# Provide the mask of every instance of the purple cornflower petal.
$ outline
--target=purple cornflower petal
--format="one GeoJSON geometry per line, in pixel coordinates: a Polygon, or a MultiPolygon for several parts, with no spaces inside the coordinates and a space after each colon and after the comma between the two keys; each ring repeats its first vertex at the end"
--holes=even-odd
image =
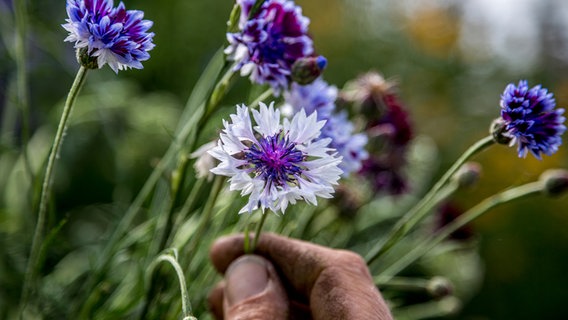
{"type": "Polygon", "coordinates": [[[148,31],[153,23],[148,20],[143,20],[144,12],[136,10],[126,10],[122,2],[115,8],[112,0],[67,0],[66,8],[68,15],[67,23],[62,25],[69,33],[65,41],[74,42],[76,48],[85,48],[88,55],[96,59],[99,68],[107,64],[116,72],[130,68],[143,69],[142,62],[148,60],[150,56],[148,52],[154,48],[153,39],[154,33],[148,31]]]}
{"type": "Polygon", "coordinates": [[[543,88],[539,85],[529,89],[528,84],[526,80],[520,80],[518,86],[511,84],[508,85],[501,96],[500,107],[501,105],[501,117],[504,122],[504,134],[512,139],[510,145],[518,144],[518,156],[525,158],[529,150],[537,159],[541,159],[541,153],[551,155],[557,151],[562,142],[561,136],[566,130],[564,123],[565,117],[561,115],[565,112],[562,108],[555,109],[556,103],[552,93],[548,93],[547,89],[543,88]]]}
{"type": "Polygon", "coordinates": [[[309,19],[303,16],[300,7],[290,0],[266,0],[250,21],[248,17],[254,1],[242,0],[237,3],[241,5],[240,32],[227,34],[229,45],[224,52],[229,55],[229,59],[237,62],[234,70],[240,70],[241,75],[248,76],[254,82],[260,84],[269,84],[277,95],[284,89],[286,89],[291,81],[291,69],[296,60],[309,56],[314,52],[311,38],[307,35],[309,19]]]}
{"type": "Polygon", "coordinates": [[[224,121],[224,128],[216,147],[209,151],[212,156],[220,161],[219,165],[211,170],[214,174],[229,176],[230,190],[241,190],[241,196],[249,195],[249,201],[238,213],[251,212],[257,208],[268,209],[276,213],[279,211],[283,213],[289,204],[294,204],[299,200],[304,200],[312,204],[317,204],[316,197],[331,198],[340,175],[342,171],[338,168],[341,159],[334,150],[328,147],[329,139],[316,140],[325,121],[318,121],[316,112],[309,116],[303,111],[298,112],[290,122],[287,118],[281,123],[279,110],[274,110],[273,103],[268,107],[261,102],[259,110],[251,110],[256,126],[252,126],[249,110],[246,106],[237,106],[237,114],[231,115],[231,122],[224,121]]]}

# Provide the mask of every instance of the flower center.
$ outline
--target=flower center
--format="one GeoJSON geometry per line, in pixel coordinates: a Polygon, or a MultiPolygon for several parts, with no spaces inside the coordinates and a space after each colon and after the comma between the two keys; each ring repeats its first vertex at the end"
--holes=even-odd
{"type": "Polygon", "coordinates": [[[297,177],[303,170],[300,164],[304,159],[303,153],[297,149],[295,143],[289,141],[287,137],[281,132],[269,137],[264,137],[259,139],[259,144],[254,144],[244,151],[244,158],[249,162],[251,171],[264,180],[270,185],[283,186],[295,182],[297,177]]]}

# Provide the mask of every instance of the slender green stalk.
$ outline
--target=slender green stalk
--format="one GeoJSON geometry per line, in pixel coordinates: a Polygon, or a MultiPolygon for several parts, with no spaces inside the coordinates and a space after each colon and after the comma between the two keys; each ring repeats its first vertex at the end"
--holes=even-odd
{"type": "Polygon", "coordinates": [[[424,219],[431,209],[437,204],[435,200],[439,199],[437,194],[441,190],[464,163],[472,157],[494,144],[493,136],[488,136],[478,141],[465,151],[428,192],[408,213],[403,216],[393,228],[385,240],[378,243],[370,252],[365,259],[369,265],[389,250],[417,224],[424,219]]]}
{"type": "Polygon", "coordinates": [[[260,101],[261,102],[262,102],[268,98],[273,94],[272,88],[269,88],[258,96],[255,100],[251,102],[249,106],[250,108],[254,108],[258,106],[260,101]]]}
{"type": "Polygon", "coordinates": [[[243,247],[245,253],[248,254],[252,253],[253,250],[251,249],[250,240],[249,224],[246,224],[243,232],[244,236],[243,247]]]}
{"type": "Polygon", "coordinates": [[[406,320],[440,318],[444,318],[454,314],[461,309],[462,303],[456,296],[448,296],[438,300],[432,300],[427,302],[415,304],[408,306],[393,309],[393,316],[397,319],[402,320],[406,320]]]}
{"type": "MultiPolygon", "coordinates": [[[[183,320],[198,320],[192,314],[192,310],[185,278],[183,271],[177,260],[177,255],[175,250],[172,255],[167,253],[162,254],[156,258],[154,266],[161,262],[168,262],[174,269],[178,277],[178,281],[180,286],[182,304],[183,320]]],[[[155,268],[151,268],[152,271],[155,268]]]]}
{"type": "MultiPolygon", "coordinates": [[[[205,205],[197,228],[193,234],[191,241],[184,249],[183,256],[186,257],[195,257],[197,247],[202,239],[212,214],[215,203],[224,182],[225,178],[217,175],[212,187],[211,193],[205,205]]],[[[147,281],[150,283],[149,288],[146,292],[145,300],[140,319],[144,319],[148,311],[154,297],[157,293],[158,289],[157,285],[161,279],[157,276],[153,276],[147,281]]]]}
{"type": "Polygon", "coordinates": [[[261,234],[262,228],[268,215],[268,213],[261,212],[261,216],[262,214],[260,221],[257,226],[255,231],[255,235],[253,240],[251,248],[251,252],[255,252],[254,251],[256,248],[261,234]]]}
{"type": "Polygon", "coordinates": [[[225,95],[230,85],[232,79],[234,78],[235,74],[233,65],[227,66],[224,67],[227,69],[219,81],[218,81],[209,98],[206,105],[204,117],[201,119],[200,123],[206,122],[219,104],[222,99],[225,95]]]}
{"type": "Polygon", "coordinates": [[[179,213],[178,215],[178,219],[182,221],[186,219],[191,210],[193,210],[197,197],[200,193],[200,191],[204,184],[206,180],[206,178],[200,178],[202,179],[197,179],[193,185],[192,184],[192,189],[189,194],[186,200],[181,208],[179,213]]]}
{"type": "Polygon", "coordinates": [[[192,255],[194,254],[197,247],[200,243],[203,234],[206,230],[208,224],[211,218],[216,201],[225,181],[225,177],[221,176],[216,176],[212,187],[211,192],[203,209],[202,215],[200,219],[199,225],[193,236],[191,243],[186,247],[188,247],[187,254],[192,255]]]}
{"type": "Polygon", "coordinates": [[[403,277],[392,277],[387,280],[379,276],[374,278],[374,282],[376,286],[383,288],[397,289],[399,291],[425,291],[430,283],[430,279],[417,278],[403,277]]]}
{"type": "Polygon", "coordinates": [[[78,72],[68,95],[59,124],[48,159],[41,191],[37,220],[35,229],[29,258],[26,270],[21,301],[21,312],[27,304],[32,289],[35,285],[36,277],[36,273],[40,266],[40,253],[44,237],[48,201],[51,191],[51,186],[56,163],[71,112],[76,99],[86,79],[87,69],[81,66],[78,72]]]}
{"type": "Polygon", "coordinates": [[[173,217],[177,207],[181,194],[181,189],[183,188],[183,184],[185,180],[189,160],[186,155],[182,157],[177,168],[172,175],[171,190],[172,195],[166,212],[167,213],[161,216],[162,220],[158,219],[154,240],[150,247],[148,256],[151,257],[165,248],[168,239],[173,226],[173,217]]]}
{"type": "Polygon", "coordinates": [[[544,184],[541,180],[510,189],[487,198],[460,216],[431,237],[420,242],[421,244],[416,247],[394,263],[382,271],[378,277],[382,281],[387,281],[397,274],[409,265],[424,255],[457,230],[495,207],[501,204],[505,203],[531,195],[537,194],[543,192],[544,184]]]}

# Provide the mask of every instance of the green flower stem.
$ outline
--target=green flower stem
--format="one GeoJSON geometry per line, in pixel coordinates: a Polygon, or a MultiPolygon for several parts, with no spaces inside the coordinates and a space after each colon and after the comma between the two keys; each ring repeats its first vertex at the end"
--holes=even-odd
{"type": "Polygon", "coordinates": [[[183,320],[198,320],[192,314],[192,310],[188,292],[184,275],[183,271],[177,260],[177,255],[174,250],[173,254],[168,253],[162,254],[154,260],[154,265],[149,269],[153,271],[156,265],[161,262],[168,262],[174,269],[178,277],[178,281],[180,286],[182,304],[183,320]]]}
{"type": "Polygon", "coordinates": [[[375,285],[383,289],[385,288],[396,289],[399,291],[425,291],[430,283],[430,279],[417,278],[403,277],[392,277],[389,279],[385,279],[379,276],[374,277],[374,281],[375,285]]]}
{"type": "Polygon", "coordinates": [[[437,300],[433,300],[408,306],[393,309],[393,315],[396,319],[401,320],[420,319],[443,318],[454,314],[459,311],[462,305],[461,301],[456,296],[450,296],[437,300]]]}
{"type": "Polygon", "coordinates": [[[249,107],[252,108],[256,108],[259,104],[259,102],[262,102],[270,97],[273,93],[272,88],[269,88],[260,94],[255,100],[250,103],[249,107]]]}
{"type": "Polygon", "coordinates": [[[160,216],[157,223],[155,236],[149,251],[148,257],[153,257],[158,252],[162,251],[166,246],[166,244],[173,226],[173,217],[180,200],[181,192],[184,183],[189,162],[189,157],[183,155],[180,160],[177,169],[173,172],[171,182],[171,198],[165,214],[160,216]]]}
{"type": "Polygon", "coordinates": [[[425,240],[420,242],[420,244],[401,258],[381,272],[378,277],[381,281],[388,281],[405,268],[428,252],[454,232],[495,207],[502,204],[528,196],[541,193],[544,188],[544,184],[541,180],[510,189],[487,198],[463,214],[432,236],[425,240]]]}
{"type": "Polygon", "coordinates": [[[200,122],[201,125],[206,122],[216,109],[220,102],[222,100],[229,88],[232,80],[233,80],[235,75],[234,68],[234,64],[230,65],[226,64],[225,68],[227,69],[221,78],[217,83],[212,92],[206,104],[205,110],[205,114],[202,118],[200,122]]]}
{"type": "Polygon", "coordinates": [[[204,184],[207,179],[208,178],[200,178],[202,179],[197,179],[193,185],[191,190],[186,200],[182,206],[178,215],[178,218],[182,221],[186,219],[189,214],[194,208],[195,202],[197,198],[200,193],[200,191],[204,184]]]}
{"type": "Polygon", "coordinates": [[[36,273],[40,266],[40,253],[43,242],[45,229],[48,200],[51,192],[51,186],[56,163],[71,112],[76,99],[86,79],[87,69],[83,67],[80,67],[68,95],[53,143],[51,150],[49,154],[41,192],[37,220],[35,229],[29,258],[25,275],[21,301],[22,310],[27,304],[31,291],[35,284],[36,273]]]}
{"type": "Polygon", "coordinates": [[[190,255],[190,256],[194,255],[196,250],[199,245],[203,235],[206,230],[211,218],[216,201],[221,191],[225,181],[225,177],[221,176],[216,176],[209,196],[206,202],[201,215],[199,224],[194,234],[193,234],[191,242],[187,246],[186,254],[190,255]]]}
{"type": "Polygon", "coordinates": [[[262,228],[268,215],[268,213],[261,212],[261,218],[258,224],[257,225],[255,232],[255,235],[252,242],[252,247],[251,245],[249,254],[250,253],[254,252],[256,248],[261,234],[262,228]]]}
{"type": "Polygon", "coordinates": [[[407,214],[403,216],[393,228],[385,240],[378,243],[370,252],[365,259],[369,265],[389,250],[429,213],[431,209],[437,204],[436,199],[439,199],[437,194],[448,182],[463,164],[473,156],[479,153],[495,143],[492,136],[488,136],[478,141],[465,151],[429,191],[407,214]]]}

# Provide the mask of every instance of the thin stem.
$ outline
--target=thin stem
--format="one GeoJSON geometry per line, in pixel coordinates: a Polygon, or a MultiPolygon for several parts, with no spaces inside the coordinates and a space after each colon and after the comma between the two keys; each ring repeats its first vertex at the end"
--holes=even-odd
{"type": "Polygon", "coordinates": [[[187,254],[192,255],[194,254],[197,247],[200,243],[202,236],[205,231],[212,214],[216,201],[225,181],[225,177],[221,176],[216,176],[212,187],[211,192],[203,209],[202,215],[198,226],[194,234],[191,242],[188,246],[187,254]]]}
{"type": "Polygon", "coordinates": [[[27,304],[36,278],[36,273],[39,268],[40,261],[40,250],[43,242],[46,219],[47,207],[56,163],[71,112],[76,99],[86,79],[87,69],[81,66],[76,76],[67,98],[59,124],[48,159],[44,178],[41,191],[37,220],[35,229],[29,258],[26,270],[21,301],[21,312],[27,304]]]}
{"type": "Polygon", "coordinates": [[[248,254],[252,253],[253,249],[252,251],[250,244],[250,239],[249,224],[245,224],[244,230],[243,232],[244,236],[243,247],[245,253],[248,254]]]}
{"type": "Polygon", "coordinates": [[[202,128],[203,126],[209,119],[214,112],[229,88],[231,81],[235,75],[233,65],[225,66],[227,69],[223,75],[217,83],[207,101],[205,107],[205,112],[203,116],[198,123],[198,127],[202,128]]]}
{"type": "Polygon", "coordinates": [[[397,274],[409,265],[424,255],[457,230],[492,209],[501,204],[505,203],[531,195],[537,194],[543,192],[544,184],[541,180],[510,189],[487,198],[454,220],[434,235],[420,242],[421,244],[416,247],[379,274],[379,278],[383,281],[387,281],[397,274]]]}
{"type": "Polygon", "coordinates": [[[437,194],[448,182],[463,164],[473,156],[479,153],[495,143],[492,136],[487,136],[474,144],[464,152],[429,191],[407,214],[403,216],[393,228],[385,240],[378,243],[366,257],[367,263],[370,264],[389,250],[405,235],[429,213],[431,208],[436,205],[437,194]]]}
{"type": "Polygon", "coordinates": [[[272,88],[269,88],[260,94],[255,100],[250,103],[249,107],[252,108],[256,108],[259,104],[259,102],[262,102],[273,94],[272,88]]]}
{"type": "Polygon", "coordinates": [[[261,212],[261,219],[257,226],[255,231],[255,235],[253,240],[251,248],[251,253],[252,251],[253,253],[257,246],[257,244],[261,234],[262,228],[266,219],[266,218],[268,215],[267,213],[261,212]]]}
{"type": "Polygon", "coordinates": [[[185,179],[189,161],[188,157],[184,155],[181,159],[177,168],[172,175],[171,190],[172,194],[166,214],[161,216],[164,221],[159,220],[156,227],[155,240],[152,244],[149,250],[149,257],[153,256],[158,252],[162,251],[166,246],[166,244],[173,226],[173,217],[179,201],[181,192],[185,179]]]}
{"type": "Polygon", "coordinates": [[[396,289],[399,291],[425,291],[430,283],[430,279],[417,278],[403,277],[392,277],[388,279],[384,279],[380,277],[374,277],[374,281],[375,285],[383,289],[385,288],[396,289]]]}
{"type": "Polygon", "coordinates": [[[185,220],[190,211],[193,210],[195,202],[206,180],[206,178],[200,178],[202,179],[197,179],[193,185],[191,190],[178,215],[178,219],[181,221],[185,220]]]}
{"type": "MultiPolygon", "coordinates": [[[[182,304],[183,320],[198,320],[192,314],[192,310],[185,278],[183,271],[177,260],[176,255],[168,254],[162,254],[156,258],[155,263],[168,262],[174,269],[178,277],[178,281],[180,286],[182,304]]],[[[150,269],[153,270],[154,268],[150,269]]]]}

